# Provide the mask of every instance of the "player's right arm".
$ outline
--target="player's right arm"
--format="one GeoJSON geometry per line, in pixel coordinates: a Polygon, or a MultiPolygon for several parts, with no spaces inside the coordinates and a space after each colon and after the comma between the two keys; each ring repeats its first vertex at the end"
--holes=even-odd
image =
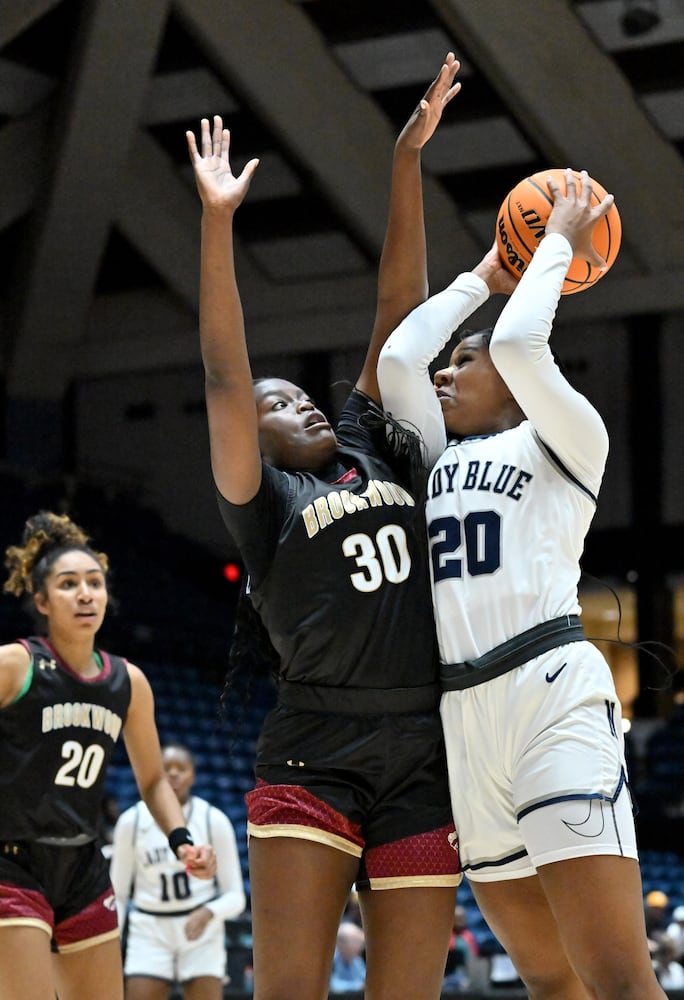
{"type": "Polygon", "coordinates": [[[461,273],[445,290],[434,295],[411,312],[391,335],[381,352],[378,365],[378,379],[384,408],[396,419],[420,434],[424,444],[428,465],[432,466],[446,447],[446,433],[441,407],[437,398],[429,369],[430,364],[444,348],[460,325],[494,293],[509,294],[516,280],[501,267],[495,247],[492,247],[472,272],[461,273]]]}
{"type": "Polygon", "coordinates": [[[199,151],[194,133],[186,132],[189,152],[202,205],[200,280],[200,344],[205,373],[205,386],[212,470],[215,482],[221,494],[232,503],[240,504],[251,500],[257,492],[261,481],[261,459],[251,371],[246,342],[243,313],[235,273],[233,235],[233,215],[245,197],[258,162],[252,159],[237,177],[232,174],[229,159],[229,131],[223,128],[221,118],[215,115],[212,128],[207,118],[202,120],[199,151]]]}
{"type": "Polygon", "coordinates": [[[31,659],[29,652],[21,643],[10,643],[0,647],[0,708],[4,708],[14,700],[21,690],[25,682],[31,659]]]}

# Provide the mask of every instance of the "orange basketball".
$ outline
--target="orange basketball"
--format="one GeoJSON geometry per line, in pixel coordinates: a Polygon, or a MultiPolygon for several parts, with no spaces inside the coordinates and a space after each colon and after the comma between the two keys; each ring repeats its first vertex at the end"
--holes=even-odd
{"type": "MultiPolygon", "coordinates": [[[[530,175],[515,186],[503,201],[497,216],[496,239],[503,262],[508,270],[518,278],[524,273],[545,231],[545,225],[553,206],[553,199],[546,182],[546,176],[551,175],[562,190],[565,190],[565,173],[563,169],[551,169],[530,175]]],[[[591,287],[605,274],[615,261],[620,247],[622,228],[618,211],[614,202],[608,212],[596,225],[592,238],[593,246],[607,263],[607,269],[603,271],[578,258],[573,258],[560,294],[571,294],[591,287]]],[[[592,205],[599,204],[606,195],[606,190],[592,178],[592,205]]],[[[575,176],[581,188],[580,172],[573,171],[575,176]]]]}

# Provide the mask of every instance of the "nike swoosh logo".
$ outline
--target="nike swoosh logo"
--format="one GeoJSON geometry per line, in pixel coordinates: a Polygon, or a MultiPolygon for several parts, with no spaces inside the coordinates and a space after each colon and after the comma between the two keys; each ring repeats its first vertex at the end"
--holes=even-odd
{"type": "Polygon", "coordinates": [[[556,680],[556,679],[566,666],[568,663],[564,663],[555,673],[551,674],[547,672],[545,678],[548,683],[551,683],[556,680]]]}
{"type": "Polygon", "coordinates": [[[589,803],[589,811],[586,818],[576,823],[572,823],[566,820],[563,820],[564,825],[578,835],[590,839],[600,836],[603,832],[605,824],[605,819],[603,811],[603,804],[601,800],[591,799],[589,803]]]}

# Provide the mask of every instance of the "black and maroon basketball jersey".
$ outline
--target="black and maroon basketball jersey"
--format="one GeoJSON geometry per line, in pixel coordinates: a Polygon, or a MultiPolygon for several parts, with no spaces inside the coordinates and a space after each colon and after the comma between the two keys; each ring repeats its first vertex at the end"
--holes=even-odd
{"type": "Polygon", "coordinates": [[[219,496],[219,505],[227,527],[235,539],[250,574],[250,595],[281,658],[281,679],[311,685],[384,689],[418,687],[436,682],[437,655],[426,559],[427,546],[421,534],[423,513],[394,464],[386,442],[385,427],[366,417],[378,408],[360,392],[353,392],[342,415],[338,431],[337,467],[328,481],[311,474],[282,472],[265,465],[258,495],[246,505],[232,505],[219,496]]]}
{"type": "Polygon", "coordinates": [[[11,840],[94,837],[98,831],[106,770],[116,742],[124,725],[131,697],[131,688],[126,662],[119,657],[98,651],[103,670],[95,679],[83,679],[63,663],[43,638],[30,638],[22,641],[32,656],[29,678],[21,693],[11,704],[0,710],[0,746],[3,752],[0,767],[0,839],[11,840]]]}

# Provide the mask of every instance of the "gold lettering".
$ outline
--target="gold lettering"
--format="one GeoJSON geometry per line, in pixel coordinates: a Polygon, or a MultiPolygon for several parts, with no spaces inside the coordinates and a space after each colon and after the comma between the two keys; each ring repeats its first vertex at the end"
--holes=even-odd
{"type": "Polygon", "coordinates": [[[358,508],[356,502],[358,498],[350,494],[349,490],[343,490],[340,494],[340,498],[346,512],[349,513],[354,513],[358,508]]]}
{"type": "Polygon", "coordinates": [[[332,491],[327,497],[329,508],[333,518],[336,520],[342,518],[345,512],[340,495],[337,491],[332,491]]]}
{"type": "Polygon", "coordinates": [[[375,480],[370,480],[367,488],[363,495],[366,496],[371,507],[382,506],[382,499],[380,495],[375,480]]]}
{"type": "Polygon", "coordinates": [[[314,500],[314,505],[320,526],[323,528],[332,523],[332,518],[327,503],[327,497],[319,497],[314,500]]]}
{"type": "Polygon", "coordinates": [[[302,515],[304,522],[308,538],[312,538],[319,530],[319,526],[314,513],[313,505],[310,504],[302,511],[302,515]]]}
{"type": "Polygon", "coordinates": [[[389,488],[389,484],[377,480],[373,480],[385,504],[390,505],[394,505],[394,498],[389,488]]]}

